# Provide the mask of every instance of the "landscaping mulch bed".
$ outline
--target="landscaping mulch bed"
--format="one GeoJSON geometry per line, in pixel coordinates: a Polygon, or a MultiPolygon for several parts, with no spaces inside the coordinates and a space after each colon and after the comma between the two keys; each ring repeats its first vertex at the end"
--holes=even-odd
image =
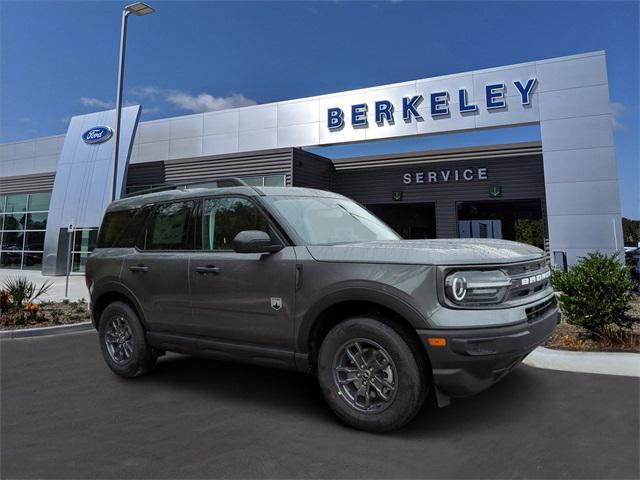
{"type": "Polygon", "coordinates": [[[640,297],[636,297],[631,303],[631,307],[627,315],[635,321],[632,328],[628,330],[613,330],[612,334],[604,336],[597,336],[582,327],[571,325],[562,320],[555,330],[552,336],[545,342],[544,346],[553,349],[576,351],[624,352],[631,352],[640,353],[640,297]]]}
{"type": "Polygon", "coordinates": [[[88,308],[88,304],[83,300],[71,302],[43,302],[38,305],[38,309],[36,314],[32,316],[26,315],[22,312],[2,312],[0,315],[0,330],[12,330],[29,328],[44,327],[73,324],[83,322],[90,320],[90,314],[88,308]]]}

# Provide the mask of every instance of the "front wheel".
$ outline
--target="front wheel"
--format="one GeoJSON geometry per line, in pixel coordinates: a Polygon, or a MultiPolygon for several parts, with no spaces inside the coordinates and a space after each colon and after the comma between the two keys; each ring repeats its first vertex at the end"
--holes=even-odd
{"type": "Polygon", "coordinates": [[[103,358],[112,371],[121,376],[130,378],[142,375],[151,371],[155,365],[156,359],[152,347],[148,345],[143,327],[135,311],[128,304],[121,302],[113,302],[106,307],[101,316],[99,326],[99,337],[103,358]]]}
{"type": "Polygon", "coordinates": [[[326,336],[321,346],[318,358],[318,376],[320,385],[326,400],[337,416],[350,425],[363,430],[381,432],[397,429],[409,422],[419,411],[425,401],[428,385],[428,379],[423,360],[413,343],[407,340],[395,329],[376,318],[359,317],[347,320],[335,326],[326,336]]]}

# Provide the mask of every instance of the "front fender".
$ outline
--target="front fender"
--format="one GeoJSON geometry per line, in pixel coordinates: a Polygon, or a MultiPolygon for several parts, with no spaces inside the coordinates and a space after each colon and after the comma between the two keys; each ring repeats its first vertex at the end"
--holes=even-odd
{"type": "Polygon", "coordinates": [[[330,308],[343,302],[356,301],[361,301],[376,304],[391,310],[404,319],[415,329],[427,329],[428,323],[424,316],[411,302],[407,295],[399,291],[393,291],[387,286],[381,285],[377,287],[372,283],[368,285],[355,285],[343,286],[338,290],[325,295],[310,306],[302,315],[296,337],[296,352],[307,353],[311,333],[315,323],[323,312],[330,308]]]}

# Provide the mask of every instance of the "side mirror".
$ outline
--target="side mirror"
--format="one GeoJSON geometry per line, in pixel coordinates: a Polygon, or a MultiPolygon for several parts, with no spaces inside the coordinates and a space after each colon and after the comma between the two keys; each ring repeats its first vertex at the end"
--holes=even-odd
{"type": "Polygon", "coordinates": [[[278,244],[273,244],[271,238],[266,232],[254,230],[246,230],[238,233],[233,240],[233,247],[235,252],[240,253],[274,253],[282,249],[284,245],[278,244]]]}

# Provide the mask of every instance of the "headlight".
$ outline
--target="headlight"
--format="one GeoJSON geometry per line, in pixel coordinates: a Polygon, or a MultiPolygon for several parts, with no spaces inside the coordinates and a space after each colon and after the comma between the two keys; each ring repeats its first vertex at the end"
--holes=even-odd
{"type": "Polygon", "coordinates": [[[511,280],[506,274],[499,270],[480,271],[472,270],[465,270],[451,273],[445,277],[445,290],[447,298],[452,302],[458,305],[465,306],[497,304],[503,301],[511,285],[511,280]]]}

